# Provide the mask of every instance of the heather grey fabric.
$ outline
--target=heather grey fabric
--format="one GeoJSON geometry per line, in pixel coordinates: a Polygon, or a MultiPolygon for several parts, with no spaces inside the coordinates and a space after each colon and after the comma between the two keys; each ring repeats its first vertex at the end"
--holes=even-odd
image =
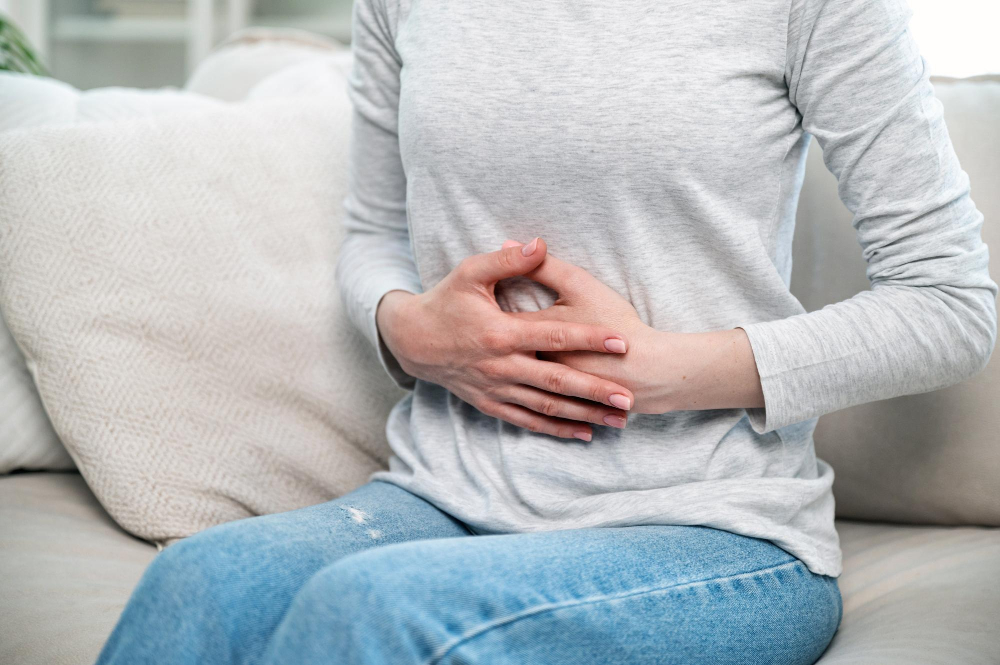
{"type": "MultiPolygon", "coordinates": [[[[820,418],[815,436],[817,454],[836,469],[835,489],[837,516],[927,524],[970,524],[1000,526],[1000,410],[996,407],[1000,389],[1000,354],[995,353],[984,371],[970,380],[942,390],[856,406],[820,418]]],[[[835,179],[825,171],[818,150],[809,156],[796,230],[791,290],[810,311],[843,299],[865,288],[864,264],[852,235],[844,232],[852,217],[837,199],[835,179]]],[[[981,234],[992,249],[1000,246],[1000,160],[1000,76],[988,81],[935,81],[935,93],[941,101],[955,149],[971,181],[974,201],[987,219],[981,234]]],[[[992,250],[993,275],[998,274],[998,251],[992,250]]]]}
{"type": "MultiPolygon", "coordinates": [[[[968,178],[959,167],[921,58],[907,29],[909,12],[899,0],[806,0],[741,3],[579,2],[423,3],[406,0],[360,0],[355,4],[354,65],[349,86],[355,110],[347,228],[337,275],[353,321],[378,345],[374,314],[379,300],[388,290],[432,288],[466,255],[496,250],[505,238],[545,237],[553,254],[583,267],[632,302],[644,322],[658,329],[691,332],[743,327],[751,340],[767,407],[632,416],[626,431],[597,428],[592,443],[568,442],[525,431],[485,416],[438,386],[404,377],[381,347],[384,366],[411,392],[389,418],[390,471],[377,474],[439,505],[483,533],[656,523],[705,525],[771,540],[803,560],[816,573],[840,575],[841,556],[834,524],[833,469],[815,456],[812,434],[818,416],[855,404],[940,388],[972,376],[984,366],[995,343],[997,286],[988,273],[988,251],[980,236],[982,217],[969,197],[968,178]],[[789,291],[793,226],[809,132],[817,138],[853,219],[872,289],[810,314],[789,291]]],[[[499,302],[510,310],[538,309],[553,302],[552,292],[522,280],[500,290],[499,302]]]]}

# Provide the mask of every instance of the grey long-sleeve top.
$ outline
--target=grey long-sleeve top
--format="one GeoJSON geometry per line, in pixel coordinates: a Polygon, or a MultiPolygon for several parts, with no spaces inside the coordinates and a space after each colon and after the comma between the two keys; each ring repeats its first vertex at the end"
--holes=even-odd
{"type": "MultiPolygon", "coordinates": [[[[345,239],[338,268],[340,288],[352,317],[374,344],[387,371],[412,392],[393,410],[386,428],[394,454],[388,471],[376,474],[432,501],[482,533],[646,524],[704,525],[773,541],[820,574],[839,576],[842,560],[834,524],[833,469],[814,454],[812,435],[817,416],[858,403],[936,389],[962,380],[982,369],[995,344],[997,286],[990,278],[979,213],[953,150],[926,69],[907,28],[909,12],[900,0],[760,0],[756,2],[454,1],[356,0],[354,20],[354,66],[348,88],[355,107],[345,239]],[[765,407],[633,415],[626,430],[596,427],[592,443],[554,439],[487,417],[440,387],[405,375],[380,341],[374,320],[378,301],[391,289],[428,290],[469,254],[496,250],[506,238],[524,239],[544,236],[552,253],[589,271],[632,303],[645,323],[661,331],[696,332],[742,327],[749,337],[765,395],[765,407]],[[872,289],[809,314],[789,292],[792,233],[809,134],[817,138],[853,219],[872,289]]],[[[501,305],[510,311],[551,305],[552,293],[523,279],[498,292],[501,305]]]]}

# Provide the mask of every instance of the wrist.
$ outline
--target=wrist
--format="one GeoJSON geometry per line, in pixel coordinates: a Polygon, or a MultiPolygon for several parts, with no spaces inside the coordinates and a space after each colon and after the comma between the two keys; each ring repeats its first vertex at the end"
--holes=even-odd
{"type": "Polygon", "coordinates": [[[647,389],[647,404],[658,413],[680,410],[691,410],[764,407],[764,401],[761,385],[749,339],[741,328],[700,333],[674,333],[657,331],[650,346],[652,356],[647,365],[657,378],[647,389]]]}
{"type": "Polygon", "coordinates": [[[664,332],[650,329],[641,341],[640,361],[638,365],[642,370],[643,376],[635,378],[634,385],[630,385],[636,397],[638,408],[644,413],[662,414],[685,408],[679,405],[683,402],[681,396],[683,383],[686,379],[686,372],[683,368],[683,359],[678,357],[678,353],[683,347],[683,333],[664,332]]]}

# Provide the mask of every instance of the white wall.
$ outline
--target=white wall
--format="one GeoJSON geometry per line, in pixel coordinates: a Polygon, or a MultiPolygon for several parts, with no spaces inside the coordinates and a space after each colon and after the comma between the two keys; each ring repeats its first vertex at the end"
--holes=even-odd
{"type": "Polygon", "coordinates": [[[962,77],[988,73],[1000,73],[1000,0],[908,0],[914,15],[911,21],[910,28],[933,74],[947,76],[962,77]]]}

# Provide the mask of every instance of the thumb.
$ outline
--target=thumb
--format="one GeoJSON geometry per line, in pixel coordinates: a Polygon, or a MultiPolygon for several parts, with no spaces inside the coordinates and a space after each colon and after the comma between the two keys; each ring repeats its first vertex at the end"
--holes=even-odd
{"type": "Polygon", "coordinates": [[[508,246],[498,251],[470,256],[463,261],[460,270],[464,278],[479,284],[492,284],[500,280],[525,274],[537,268],[545,257],[547,250],[545,242],[541,238],[536,238],[526,245],[508,246]]]}
{"type": "MultiPolygon", "coordinates": [[[[589,272],[570,263],[563,261],[552,255],[548,255],[543,263],[527,277],[546,286],[558,293],[561,299],[568,300],[583,287],[597,281],[589,272]]],[[[501,247],[506,248],[523,247],[522,243],[512,240],[506,240],[501,247]]]]}

